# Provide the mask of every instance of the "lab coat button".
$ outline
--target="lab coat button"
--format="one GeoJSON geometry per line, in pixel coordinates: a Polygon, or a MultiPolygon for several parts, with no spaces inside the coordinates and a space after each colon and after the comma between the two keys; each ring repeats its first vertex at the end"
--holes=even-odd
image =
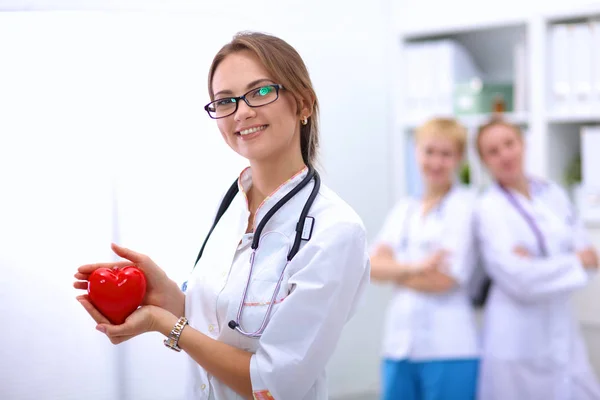
{"type": "Polygon", "coordinates": [[[201,390],[205,390],[206,388],[206,384],[202,384],[201,386],[201,390]]]}
{"type": "Polygon", "coordinates": [[[213,332],[214,330],[214,325],[210,324],[208,327],[209,332],[213,332]]]}

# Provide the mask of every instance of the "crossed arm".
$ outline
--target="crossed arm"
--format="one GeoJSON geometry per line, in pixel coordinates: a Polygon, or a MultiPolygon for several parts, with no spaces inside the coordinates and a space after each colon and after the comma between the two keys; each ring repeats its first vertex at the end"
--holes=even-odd
{"type": "Polygon", "coordinates": [[[456,280],[445,272],[447,266],[446,261],[447,253],[443,251],[436,251],[420,262],[414,263],[408,263],[400,262],[395,259],[393,249],[387,245],[383,244],[377,247],[371,256],[371,278],[376,281],[391,282],[417,291],[429,293],[443,293],[449,291],[457,285],[456,280]]]}

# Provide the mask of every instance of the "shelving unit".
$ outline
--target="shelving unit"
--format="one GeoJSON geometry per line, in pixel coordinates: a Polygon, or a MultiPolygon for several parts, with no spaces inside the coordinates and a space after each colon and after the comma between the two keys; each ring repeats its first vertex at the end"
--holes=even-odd
{"type": "MultiPolygon", "coordinates": [[[[600,3],[559,12],[555,11],[498,21],[489,20],[458,26],[444,26],[427,29],[397,31],[396,77],[394,82],[396,122],[391,143],[394,149],[395,198],[414,193],[418,190],[416,167],[412,154],[412,134],[416,127],[426,119],[435,116],[455,116],[469,129],[471,140],[478,127],[489,119],[490,114],[458,115],[454,110],[434,111],[428,114],[423,112],[415,116],[411,104],[415,83],[407,80],[415,68],[410,65],[410,48],[416,44],[429,44],[439,41],[451,41],[458,44],[469,54],[483,76],[483,81],[515,83],[514,91],[520,86],[522,95],[516,109],[503,115],[505,119],[520,126],[525,133],[528,148],[527,167],[530,174],[555,181],[568,189],[564,177],[568,164],[580,151],[580,133],[581,127],[600,124],[600,92],[597,104],[591,102],[584,107],[578,105],[565,112],[556,107],[552,100],[556,93],[552,80],[553,75],[552,30],[556,24],[570,24],[596,20],[600,22],[600,3]],[[516,63],[519,54],[526,55],[516,63]],[[519,45],[521,54],[515,50],[519,45]]],[[[471,169],[471,184],[478,188],[484,188],[489,182],[489,178],[476,153],[472,139],[466,157],[471,169]]],[[[597,47],[600,60],[600,42],[597,47]]],[[[600,74],[600,61],[598,69],[595,73],[600,74]]]]}

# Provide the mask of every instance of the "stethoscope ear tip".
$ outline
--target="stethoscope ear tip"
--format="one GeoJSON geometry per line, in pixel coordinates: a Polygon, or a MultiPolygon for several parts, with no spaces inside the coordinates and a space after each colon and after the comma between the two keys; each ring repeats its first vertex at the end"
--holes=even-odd
{"type": "Polygon", "coordinates": [[[231,328],[233,331],[238,325],[234,320],[230,320],[228,324],[229,328],[231,328]]]}

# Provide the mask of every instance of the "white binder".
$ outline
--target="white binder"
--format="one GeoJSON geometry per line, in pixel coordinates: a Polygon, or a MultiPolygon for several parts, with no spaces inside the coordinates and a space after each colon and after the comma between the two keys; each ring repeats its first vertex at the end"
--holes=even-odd
{"type": "Polygon", "coordinates": [[[571,26],[571,32],[569,48],[572,52],[572,56],[568,59],[570,63],[570,69],[571,73],[570,77],[572,92],[572,98],[571,111],[572,115],[590,115],[592,104],[592,35],[591,24],[587,23],[578,23],[571,26]]]}
{"type": "Polygon", "coordinates": [[[589,126],[581,128],[582,182],[580,193],[576,195],[579,210],[582,218],[585,222],[592,223],[600,223],[600,173],[600,159],[597,154],[600,150],[600,126],[589,126]]]}
{"type": "Polygon", "coordinates": [[[591,23],[591,53],[593,58],[592,77],[592,113],[596,115],[600,115],[600,20],[596,20],[591,23]]]}
{"type": "Polygon", "coordinates": [[[571,95],[572,97],[570,62],[569,64],[570,55],[569,46],[571,27],[566,24],[557,24],[550,27],[550,77],[551,81],[550,100],[553,112],[557,115],[564,115],[569,114],[571,107],[571,95]]]}
{"type": "Polygon", "coordinates": [[[417,125],[434,116],[449,116],[453,114],[453,97],[456,84],[469,82],[472,78],[483,77],[468,51],[458,42],[448,39],[431,41],[411,43],[405,47],[406,83],[407,92],[405,108],[406,112],[405,119],[409,124],[417,125]]]}

